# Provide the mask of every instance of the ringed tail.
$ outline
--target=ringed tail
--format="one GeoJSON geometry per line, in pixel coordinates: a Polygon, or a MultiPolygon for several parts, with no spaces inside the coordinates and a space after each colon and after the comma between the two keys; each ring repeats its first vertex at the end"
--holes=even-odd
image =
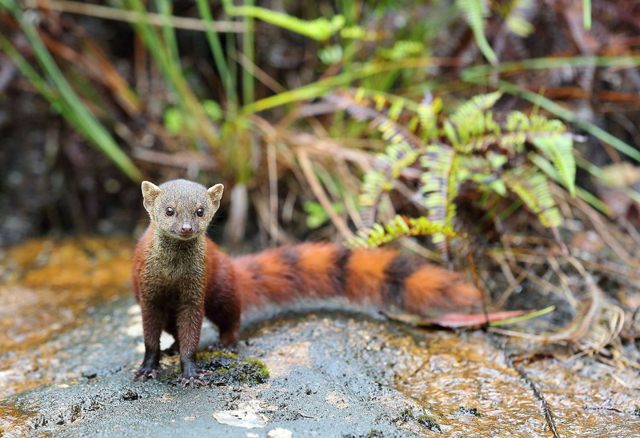
{"type": "Polygon", "coordinates": [[[260,307],[266,304],[279,304],[292,303],[299,299],[345,297],[350,303],[369,304],[382,308],[393,308],[416,314],[423,314],[432,309],[458,308],[475,305],[480,302],[480,292],[465,281],[461,275],[431,264],[416,256],[402,254],[397,250],[386,248],[364,249],[349,249],[340,245],[327,243],[304,243],[299,245],[278,247],[256,254],[242,256],[232,259],[238,289],[242,294],[243,310],[260,307]]]}

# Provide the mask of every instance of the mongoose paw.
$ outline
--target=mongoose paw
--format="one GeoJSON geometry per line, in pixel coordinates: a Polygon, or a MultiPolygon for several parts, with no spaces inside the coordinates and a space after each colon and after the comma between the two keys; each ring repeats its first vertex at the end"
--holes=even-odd
{"type": "Polygon", "coordinates": [[[179,354],[179,347],[174,347],[172,344],[172,346],[168,348],[161,351],[161,358],[171,357],[176,355],[179,354]]]}
{"type": "Polygon", "coordinates": [[[205,375],[211,374],[211,372],[202,370],[197,370],[195,374],[191,375],[186,375],[183,373],[180,377],[180,386],[184,388],[188,386],[194,388],[200,386],[207,386],[207,383],[201,378],[205,375]]]}
{"type": "Polygon", "coordinates": [[[147,366],[142,365],[134,374],[133,379],[135,381],[139,380],[144,383],[149,379],[156,379],[157,377],[158,368],[154,368],[147,366]]]}
{"type": "Polygon", "coordinates": [[[236,354],[238,353],[239,349],[238,343],[229,344],[225,344],[221,342],[217,341],[210,345],[208,348],[209,351],[219,351],[228,352],[236,354]]]}

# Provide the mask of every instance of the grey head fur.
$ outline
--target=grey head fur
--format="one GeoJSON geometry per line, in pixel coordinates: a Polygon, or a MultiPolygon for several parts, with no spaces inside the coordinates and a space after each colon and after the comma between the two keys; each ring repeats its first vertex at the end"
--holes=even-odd
{"type": "Polygon", "coordinates": [[[183,179],[178,179],[163,183],[159,187],[148,181],[142,183],[143,204],[149,215],[155,229],[165,236],[182,240],[189,240],[204,235],[210,222],[219,208],[224,188],[222,184],[217,184],[208,189],[201,184],[183,179]]]}

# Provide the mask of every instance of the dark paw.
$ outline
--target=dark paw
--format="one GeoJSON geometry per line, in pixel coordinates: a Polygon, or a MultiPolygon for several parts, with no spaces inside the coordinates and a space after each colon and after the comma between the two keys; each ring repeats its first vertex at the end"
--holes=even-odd
{"type": "Polygon", "coordinates": [[[145,382],[149,379],[156,379],[157,377],[158,368],[149,367],[143,365],[134,373],[133,380],[135,381],[140,380],[141,382],[145,382]]]}
{"type": "Polygon", "coordinates": [[[219,351],[228,352],[236,354],[238,353],[239,349],[238,343],[229,344],[225,344],[218,341],[209,346],[208,349],[210,351],[219,351]]]}
{"type": "Polygon", "coordinates": [[[179,354],[179,348],[171,346],[171,347],[168,348],[161,351],[161,358],[163,358],[175,356],[178,354],[179,354]]]}
{"type": "Polygon", "coordinates": [[[188,386],[192,388],[200,386],[207,386],[207,384],[202,378],[206,375],[211,374],[211,371],[198,370],[194,373],[185,374],[187,373],[182,373],[179,379],[180,385],[183,388],[188,386]]]}

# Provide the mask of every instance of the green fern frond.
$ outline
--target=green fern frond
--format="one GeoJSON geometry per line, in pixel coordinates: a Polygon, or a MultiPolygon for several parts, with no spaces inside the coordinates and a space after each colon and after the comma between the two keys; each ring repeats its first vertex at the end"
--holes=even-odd
{"type": "Polygon", "coordinates": [[[347,245],[353,248],[361,247],[366,248],[370,248],[379,246],[397,239],[401,237],[412,237],[424,235],[432,235],[439,234],[449,238],[460,237],[465,238],[456,232],[450,227],[442,226],[434,223],[425,217],[411,218],[410,219],[396,214],[395,218],[383,224],[378,224],[358,230],[356,238],[347,241],[347,245]]]}
{"type": "Polygon", "coordinates": [[[553,135],[555,136],[544,137],[540,136],[532,139],[532,143],[545,155],[551,159],[558,172],[562,182],[569,191],[571,196],[575,196],[575,183],[576,167],[575,158],[573,154],[573,140],[571,136],[567,135],[553,135]]]}
{"type": "Polygon", "coordinates": [[[480,50],[487,60],[493,65],[497,65],[498,61],[497,57],[494,52],[489,43],[484,32],[485,22],[486,17],[489,15],[489,9],[486,0],[456,0],[456,4],[463,14],[467,22],[473,31],[476,42],[480,50]]]}
{"type": "Polygon", "coordinates": [[[382,51],[382,55],[386,58],[390,60],[400,60],[405,59],[411,57],[415,57],[419,56],[424,52],[425,48],[424,43],[417,41],[400,40],[395,42],[394,46],[389,49],[382,51]]]}
{"type": "Polygon", "coordinates": [[[436,139],[438,134],[437,125],[438,115],[442,109],[442,100],[438,97],[433,98],[430,94],[427,94],[420,104],[416,111],[422,130],[422,139],[426,142],[436,139]]]}
{"type": "Polygon", "coordinates": [[[488,133],[496,135],[500,135],[500,126],[494,121],[493,114],[487,111],[494,106],[501,96],[501,92],[495,92],[489,94],[476,96],[470,100],[462,103],[443,125],[443,133],[452,144],[456,150],[463,152],[468,152],[476,148],[476,138],[481,137],[488,133]]]}
{"type": "Polygon", "coordinates": [[[520,168],[506,172],[502,177],[507,187],[516,194],[531,211],[537,215],[542,225],[548,228],[561,226],[562,221],[562,217],[550,190],[549,181],[545,175],[531,168],[520,168]]]}
{"type": "Polygon", "coordinates": [[[397,143],[387,146],[384,153],[376,155],[374,170],[367,172],[364,177],[359,202],[365,209],[362,214],[363,221],[366,226],[374,223],[376,215],[376,208],[383,194],[393,189],[393,181],[399,178],[403,169],[412,165],[417,161],[421,154],[425,152],[425,148],[414,149],[408,143],[397,143]]]}
{"type": "Polygon", "coordinates": [[[356,120],[361,121],[365,121],[370,120],[370,126],[381,132],[383,139],[396,143],[405,142],[417,147],[423,146],[423,142],[411,131],[398,122],[406,103],[406,99],[388,99],[381,94],[375,94],[369,93],[362,89],[360,89],[354,94],[347,91],[327,96],[324,99],[337,105],[337,107],[346,111],[356,120]],[[386,113],[381,112],[388,107],[386,113]]]}
{"type": "MultiPolygon", "coordinates": [[[[491,110],[502,96],[500,92],[476,96],[462,104],[448,117],[441,115],[442,101],[429,95],[419,104],[359,88],[355,93],[344,93],[331,99],[358,120],[370,120],[371,126],[376,127],[388,143],[385,153],[377,155],[373,170],[365,175],[360,202],[365,208],[362,216],[366,227],[358,237],[360,245],[378,245],[393,239],[400,231],[400,223],[393,228],[375,224],[376,209],[384,193],[393,190],[395,180],[401,177],[402,170],[419,162],[422,173],[418,188],[428,223],[449,230],[453,229],[456,212],[456,203],[462,185],[466,184],[485,194],[494,193],[504,197],[512,192],[536,215],[543,226],[556,229],[561,223],[562,217],[550,190],[550,183],[546,174],[552,162],[558,177],[573,195],[575,188],[575,160],[573,154],[573,139],[564,124],[537,114],[531,116],[517,111],[511,111],[504,117],[496,118],[491,110]]],[[[448,256],[449,234],[431,228],[429,233],[446,260],[448,256]]]]}
{"type": "MultiPolygon", "coordinates": [[[[421,179],[422,184],[421,191],[423,195],[423,203],[428,212],[428,219],[434,224],[445,227],[452,227],[456,211],[454,200],[458,196],[459,186],[457,175],[459,160],[454,149],[444,146],[432,145],[427,147],[427,152],[419,159],[423,168],[428,168],[429,172],[423,173],[421,179]]],[[[448,258],[448,246],[445,234],[435,233],[432,239],[434,243],[442,252],[445,259],[448,258]]]]}
{"type": "Polygon", "coordinates": [[[504,17],[507,28],[513,33],[522,37],[527,37],[534,31],[534,27],[526,18],[527,13],[533,6],[532,0],[512,0],[505,3],[504,5],[496,4],[496,8],[500,14],[504,17]]]}
{"type": "Polygon", "coordinates": [[[466,123],[469,123],[482,117],[484,112],[492,108],[503,94],[498,91],[492,93],[474,96],[473,98],[461,104],[449,118],[455,125],[462,125],[466,123]]]}

